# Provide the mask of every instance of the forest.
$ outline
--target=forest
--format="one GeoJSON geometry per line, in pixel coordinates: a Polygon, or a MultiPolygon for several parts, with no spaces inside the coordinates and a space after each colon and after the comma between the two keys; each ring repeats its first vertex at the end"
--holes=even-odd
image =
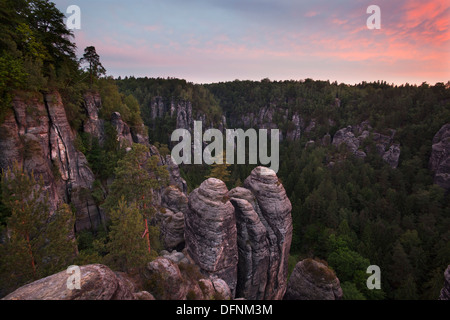
{"type": "MultiPolygon", "coordinates": [[[[443,279],[443,273],[450,260],[450,199],[444,189],[434,184],[429,167],[432,139],[442,126],[450,121],[450,86],[444,83],[396,86],[382,81],[354,85],[325,81],[304,80],[274,81],[263,79],[259,81],[239,81],[199,85],[176,79],[127,78],[116,80],[122,93],[134,95],[140,104],[143,115],[148,114],[152,100],[159,95],[167,101],[192,99],[193,111],[206,112],[210,103],[212,118],[218,107],[226,117],[229,128],[248,113],[256,113],[263,107],[274,106],[292,114],[296,112],[307,122],[313,119],[316,127],[296,141],[282,141],[280,149],[280,168],[278,175],[284,186],[293,206],[294,235],[291,250],[292,266],[300,259],[314,257],[326,261],[340,279],[345,299],[437,299],[443,279]],[[375,151],[374,143],[368,139],[364,142],[368,154],[365,160],[359,159],[343,148],[317,143],[312,147],[304,148],[308,141],[319,141],[327,134],[333,136],[338,129],[368,121],[375,131],[383,133],[396,130],[395,140],[402,147],[398,168],[391,168],[375,151]],[[378,265],[382,272],[382,290],[369,290],[366,286],[366,270],[369,265],[378,265]],[[209,99],[195,100],[183,93],[207,90],[209,99]]],[[[191,191],[209,176],[216,176],[226,181],[229,188],[241,185],[254,166],[225,164],[212,167],[185,164],[180,167],[191,191]]],[[[158,142],[170,144],[169,135],[155,135],[153,128],[160,119],[144,118],[145,123],[149,128],[149,136],[158,142]]],[[[292,123],[275,114],[272,120],[277,128],[284,129],[291,127],[292,123]]],[[[164,129],[157,132],[170,133],[175,127],[175,119],[168,117],[171,121],[163,121],[164,129]]]]}

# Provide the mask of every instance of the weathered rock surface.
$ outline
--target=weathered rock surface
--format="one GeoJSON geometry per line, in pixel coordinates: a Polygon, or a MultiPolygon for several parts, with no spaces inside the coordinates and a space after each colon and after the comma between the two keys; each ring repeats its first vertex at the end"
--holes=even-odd
{"type": "Polygon", "coordinates": [[[5,169],[16,160],[28,172],[33,171],[35,175],[43,177],[45,186],[49,193],[50,205],[50,211],[54,212],[61,202],[72,203],[76,209],[76,230],[95,228],[102,222],[103,218],[90,193],[95,178],[87,163],[85,156],[75,148],[75,136],[70,127],[60,95],[56,92],[44,96],[27,99],[18,96],[13,99],[12,106],[13,112],[8,114],[5,121],[0,127],[0,145],[2,149],[0,160],[1,168],[5,169]]]}
{"type": "Polygon", "coordinates": [[[289,279],[287,290],[284,296],[284,300],[338,300],[342,299],[343,295],[339,280],[335,275],[333,271],[324,264],[312,259],[306,259],[297,263],[289,279]]]}
{"type": "Polygon", "coordinates": [[[332,140],[332,144],[337,147],[342,145],[346,145],[349,151],[354,154],[358,158],[363,159],[367,157],[366,150],[362,150],[362,142],[367,138],[371,137],[375,143],[377,153],[393,168],[397,168],[400,156],[400,145],[394,142],[395,130],[391,130],[390,136],[381,134],[373,131],[369,123],[366,121],[358,125],[346,127],[337,131],[332,140]]]}
{"type": "Polygon", "coordinates": [[[236,289],[238,253],[237,248],[237,240],[236,221],[234,213],[234,208],[228,198],[228,191],[226,185],[220,180],[214,178],[210,178],[202,183],[199,188],[195,189],[189,196],[189,209],[185,215],[185,239],[187,251],[192,258],[204,273],[223,279],[228,285],[231,291],[233,298],[236,289]]]}
{"type": "Polygon", "coordinates": [[[120,113],[118,112],[114,112],[111,116],[111,123],[116,130],[118,134],[117,138],[120,143],[122,147],[131,147],[134,141],[131,132],[130,127],[123,121],[120,113]]]}
{"type": "Polygon", "coordinates": [[[193,191],[189,197],[189,209],[185,217],[185,230],[186,248],[189,255],[200,267],[202,271],[209,275],[214,275],[224,280],[230,288],[233,297],[249,299],[281,299],[285,292],[287,284],[287,263],[292,237],[292,222],[291,213],[292,207],[283,187],[274,171],[263,167],[257,167],[245,181],[243,187],[234,188],[228,192],[224,183],[216,179],[208,179],[197,189],[193,191]]]}
{"type": "Polygon", "coordinates": [[[184,215],[188,208],[188,199],[186,195],[180,191],[178,187],[170,186],[163,191],[161,203],[162,208],[157,213],[156,219],[159,223],[162,243],[166,250],[181,249],[184,245],[185,240],[184,239],[184,215]]]}
{"type": "Polygon", "coordinates": [[[450,265],[449,265],[446,270],[444,274],[444,279],[445,277],[444,284],[444,285],[441,291],[439,299],[442,300],[450,300],[450,265]]]}
{"type": "MultiPolygon", "coordinates": [[[[263,167],[258,167],[253,170],[251,174],[244,182],[244,187],[252,192],[257,202],[253,206],[262,224],[266,230],[266,239],[268,246],[269,263],[267,267],[267,277],[264,294],[264,299],[268,300],[273,299],[277,300],[282,298],[286,290],[288,265],[288,259],[292,238],[292,219],[291,214],[292,206],[287,196],[284,188],[273,170],[263,167]]],[[[256,217],[250,211],[250,216],[256,217]]],[[[256,227],[255,231],[262,228],[256,227]]],[[[248,223],[249,227],[253,223],[248,223]]]]}
{"type": "Polygon", "coordinates": [[[83,96],[84,104],[83,104],[86,114],[86,119],[83,124],[83,131],[89,134],[98,139],[100,145],[103,145],[105,138],[104,120],[99,118],[98,113],[102,107],[102,103],[101,98],[99,93],[89,92],[83,96]]]}
{"type": "Polygon", "coordinates": [[[434,175],[434,183],[440,186],[446,190],[450,190],[450,122],[442,127],[434,137],[432,141],[432,150],[429,162],[429,166],[434,175]]]}
{"type": "Polygon", "coordinates": [[[75,136],[70,127],[60,95],[56,93],[44,96],[51,124],[50,131],[51,160],[59,171],[61,178],[65,183],[68,196],[67,202],[73,203],[77,211],[76,220],[76,230],[92,228],[96,229],[103,219],[99,210],[90,192],[93,183],[95,179],[94,175],[88,165],[86,157],[79,151],[75,147],[75,136]]]}
{"type": "MultiPolygon", "coordinates": [[[[14,97],[12,104],[12,109],[6,116],[5,120],[0,126],[0,168],[5,169],[9,167],[16,161],[29,172],[33,171],[36,176],[43,176],[45,187],[49,194],[51,213],[55,211],[61,202],[73,204],[76,210],[76,230],[95,229],[104,222],[105,216],[96,204],[91,194],[91,189],[95,178],[83,153],[77,150],[75,146],[76,134],[70,127],[60,95],[56,92],[42,96],[36,96],[32,98],[14,97]]],[[[144,128],[136,127],[130,128],[122,119],[119,113],[113,113],[111,123],[117,129],[117,139],[129,147],[133,143],[141,143],[150,147],[149,156],[156,155],[161,159],[160,165],[166,165],[170,175],[170,183],[179,187],[182,192],[187,193],[187,183],[181,178],[178,166],[171,160],[170,155],[162,157],[154,146],[150,146],[144,128]]],[[[102,104],[99,93],[89,92],[84,95],[84,108],[87,116],[82,129],[103,143],[105,138],[104,121],[97,116],[102,104]]],[[[161,197],[157,195],[156,200],[160,201],[161,197]]]]}
{"type": "Polygon", "coordinates": [[[231,299],[231,292],[226,282],[214,276],[206,277],[199,272],[198,267],[190,262],[186,262],[187,258],[180,252],[172,252],[174,253],[156,259],[148,264],[144,275],[147,279],[153,295],[159,300],[208,300],[219,297],[222,299],[231,299]]]}
{"type": "Polygon", "coordinates": [[[67,282],[71,275],[64,271],[36,281],[20,288],[3,298],[3,300],[121,300],[150,299],[151,295],[145,292],[133,293],[132,287],[128,281],[124,280],[122,276],[117,275],[106,266],[97,264],[80,266],[81,274],[81,289],[68,289],[67,282]]]}
{"type": "Polygon", "coordinates": [[[158,258],[149,263],[148,263],[145,277],[151,281],[153,286],[157,287],[156,291],[151,293],[159,300],[184,300],[188,291],[188,287],[184,284],[184,280],[179,268],[176,263],[175,263],[169,259],[162,257],[158,257],[158,258]]]}
{"type": "Polygon", "coordinates": [[[178,166],[173,159],[170,154],[163,156],[161,155],[156,147],[151,145],[150,148],[150,155],[155,155],[159,157],[159,165],[165,165],[168,171],[169,171],[170,185],[176,186],[185,194],[187,194],[187,184],[185,180],[181,176],[180,171],[178,166]]]}
{"type": "Polygon", "coordinates": [[[269,241],[267,238],[267,231],[260,219],[258,214],[252,204],[256,205],[256,201],[250,202],[248,200],[237,198],[240,197],[253,196],[249,190],[242,188],[237,188],[234,195],[230,200],[235,208],[237,227],[237,239],[239,258],[238,268],[236,297],[244,297],[248,299],[255,300],[264,299],[267,282],[267,272],[270,268],[270,259],[269,241]]]}

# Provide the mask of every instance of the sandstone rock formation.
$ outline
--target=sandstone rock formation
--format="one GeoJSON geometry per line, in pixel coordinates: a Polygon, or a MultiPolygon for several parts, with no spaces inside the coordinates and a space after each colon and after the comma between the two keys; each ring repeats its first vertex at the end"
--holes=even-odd
{"type": "Polygon", "coordinates": [[[161,238],[163,246],[166,250],[181,249],[184,245],[184,215],[188,208],[188,199],[186,195],[179,190],[179,188],[172,185],[166,188],[163,193],[161,203],[162,208],[157,213],[156,217],[160,227],[161,238]]]}
{"type": "MultiPolygon", "coordinates": [[[[76,149],[76,134],[69,125],[63,103],[59,94],[56,92],[45,95],[28,98],[17,96],[13,99],[11,112],[7,114],[5,120],[0,126],[0,168],[5,169],[12,165],[15,160],[29,172],[33,171],[36,176],[42,176],[50,201],[50,213],[55,211],[61,202],[72,204],[76,210],[76,230],[95,229],[106,220],[104,215],[95,202],[91,194],[92,186],[95,178],[83,153],[76,149]]],[[[171,159],[170,155],[162,157],[154,146],[150,146],[144,128],[130,128],[122,119],[119,113],[113,113],[111,124],[117,129],[117,139],[128,146],[134,143],[141,143],[150,147],[149,156],[156,155],[161,159],[160,165],[166,165],[169,171],[171,184],[179,187],[182,192],[187,193],[187,183],[181,178],[178,166],[171,159]]],[[[99,93],[88,92],[84,96],[84,106],[87,117],[83,124],[83,130],[103,143],[105,136],[104,120],[97,117],[102,104],[99,93]]],[[[158,201],[161,197],[155,197],[158,201]]]]}
{"type": "Polygon", "coordinates": [[[189,196],[189,209],[185,216],[185,232],[186,248],[189,255],[200,267],[202,271],[209,275],[214,275],[222,279],[228,284],[233,297],[249,299],[281,299],[285,292],[287,283],[287,263],[292,237],[291,203],[287,197],[284,188],[273,171],[263,167],[256,167],[245,181],[243,186],[228,191],[225,185],[222,181],[212,178],[207,180],[189,196]]]}
{"type": "Polygon", "coordinates": [[[134,292],[131,282],[125,279],[123,275],[116,274],[104,265],[94,264],[80,267],[81,273],[81,289],[68,289],[67,282],[71,275],[64,271],[36,281],[20,288],[3,298],[3,300],[125,300],[150,299],[153,297],[147,292],[134,292]]]}
{"type": "Polygon", "coordinates": [[[283,186],[278,179],[274,171],[264,167],[258,167],[253,170],[251,174],[244,182],[244,187],[252,192],[256,200],[258,205],[253,205],[259,217],[267,232],[266,236],[268,244],[269,262],[267,272],[267,278],[264,299],[282,299],[286,290],[288,259],[292,238],[292,219],[291,214],[292,206],[287,196],[283,186]]]}
{"type": "Polygon", "coordinates": [[[189,209],[185,215],[185,237],[186,247],[189,254],[202,271],[210,275],[216,276],[224,280],[229,286],[234,297],[236,287],[238,254],[237,249],[237,239],[236,222],[233,205],[229,202],[227,187],[222,181],[214,178],[210,178],[202,183],[199,188],[195,189],[189,196],[189,209]]]}
{"type": "Polygon", "coordinates": [[[194,111],[191,101],[179,100],[178,101],[172,100],[168,101],[158,95],[152,99],[150,106],[150,115],[153,120],[157,118],[163,118],[167,115],[175,119],[176,127],[173,129],[186,129],[192,132],[194,125],[194,121],[202,121],[204,129],[213,128],[217,128],[221,130],[226,127],[226,118],[223,116],[220,122],[215,124],[211,121],[208,120],[206,114],[194,111]]]}
{"type": "MultiPolygon", "coordinates": [[[[255,209],[258,208],[254,197],[249,190],[242,188],[237,188],[230,191],[231,201],[236,210],[237,233],[239,258],[238,269],[237,290],[236,297],[245,297],[248,299],[264,299],[267,285],[268,271],[270,268],[270,243],[267,237],[268,233],[259,216],[255,209]]],[[[275,241],[272,245],[276,245],[275,241]]]]}
{"type": "Polygon", "coordinates": [[[123,120],[119,112],[114,112],[111,116],[111,123],[116,130],[118,134],[118,140],[120,143],[122,147],[132,147],[130,146],[134,143],[130,128],[123,120]]]}
{"type": "Polygon", "coordinates": [[[429,166],[434,175],[434,183],[440,186],[449,192],[450,188],[450,122],[442,127],[434,137],[432,141],[432,151],[429,162],[429,166]]]}
{"type": "Polygon", "coordinates": [[[286,300],[338,300],[342,299],[343,295],[339,280],[331,269],[321,262],[311,259],[306,259],[297,263],[290,277],[286,293],[283,298],[286,300]]]}
{"type": "Polygon", "coordinates": [[[439,299],[442,300],[450,300],[450,265],[449,265],[446,270],[444,274],[444,279],[445,277],[444,284],[444,285],[441,291],[439,299]]]}
{"type": "Polygon", "coordinates": [[[98,139],[100,145],[103,145],[105,138],[104,120],[99,118],[98,113],[102,107],[102,103],[101,98],[99,93],[91,92],[87,92],[83,97],[84,102],[83,104],[85,111],[87,117],[83,124],[83,131],[89,134],[98,139]]]}

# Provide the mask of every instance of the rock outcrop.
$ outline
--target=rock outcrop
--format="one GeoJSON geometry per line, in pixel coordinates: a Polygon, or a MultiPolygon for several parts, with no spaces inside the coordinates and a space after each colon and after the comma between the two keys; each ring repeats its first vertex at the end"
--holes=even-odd
{"type": "Polygon", "coordinates": [[[434,137],[432,141],[432,150],[429,162],[430,169],[433,173],[434,177],[434,183],[440,186],[449,192],[450,188],[450,122],[442,127],[434,137]]]}
{"type": "Polygon", "coordinates": [[[189,196],[189,208],[185,215],[185,239],[187,251],[192,258],[202,271],[209,275],[223,279],[228,285],[231,291],[233,298],[236,290],[237,274],[237,265],[238,259],[236,221],[234,213],[234,208],[228,197],[228,190],[225,184],[220,180],[214,178],[210,178],[202,183],[199,188],[195,189],[189,196]]]}
{"type": "Polygon", "coordinates": [[[35,175],[43,177],[45,186],[49,194],[51,212],[55,211],[61,202],[72,203],[77,210],[76,221],[76,230],[95,228],[104,220],[90,192],[95,178],[88,164],[85,156],[75,148],[75,134],[70,127],[60,95],[56,93],[51,93],[43,96],[30,99],[26,99],[16,96],[12,103],[12,111],[6,117],[5,121],[0,127],[0,145],[2,149],[0,157],[0,166],[4,169],[10,166],[15,160],[29,172],[33,171],[35,175]]]}
{"type": "MultiPolygon", "coordinates": [[[[248,189],[241,188],[237,188],[230,191],[231,202],[235,208],[237,227],[238,251],[239,255],[237,287],[236,297],[244,297],[248,299],[255,300],[264,299],[266,294],[266,289],[268,277],[268,270],[270,270],[270,244],[267,230],[255,209],[259,211],[256,200],[253,195],[248,189]]],[[[275,240],[272,245],[276,244],[275,240]]]]}
{"type": "Polygon", "coordinates": [[[273,299],[277,300],[283,297],[286,289],[288,265],[288,259],[292,238],[292,219],[291,214],[292,206],[287,196],[284,188],[278,179],[274,171],[264,167],[256,167],[244,182],[244,187],[252,192],[258,204],[253,205],[261,221],[267,232],[266,237],[268,246],[269,260],[267,271],[267,279],[264,296],[266,300],[273,299]]]}
{"type": "Polygon", "coordinates": [[[450,265],[449,265],[446,270],[444,274],[444,285],[441,291],[440,295],[439,300],[450,300],[450,265]]]}
{"type": "Polygon", "coordinates": [[[306,259],[297,263],[289,279],[287,290],[284,296],[284,300],[338,300],[342,299],[343,295],[339,280],[331,269],[321,262],[311,259],[306,259]]]}
{"type": "Polygon", "coordinates": [[[144,276],[147,280],[147,285],[155,297],[159,300],[203,300],[220,299],[227,300],[231,299],[231,292],[226,282],[223,280],[214,276],[209,277],[201,274],[197,266],[180,252],[172,252],[172,254],[168,254],[163,257],[159,257],[147,265],[144,276]]]}
{"type": "Polygon", "coordinates": [[[125,279],[123,275],[116,274],[104,265],[94,264],[80,267],[81,283],[80,289],[69,289],[67,283],[68,279],[72,275],[64,271],[36,281],[20,288],[3,298],[3,300],[121,300],[152,299],[152,295],[147,292],[134,292],[134,288],[130,281],[125,279]]]}
{"type": "Polygon", "coordinates": [[[292,236],[291,204],[282,185],[279,181],[274,171],[263,167],[256,167],[245,181],[243,186],[228,191],[224,183],[217,179],[212,178],[207,180],[197,189],[192,192],[189,197],[189,209],[185,216],[185,236],[187,252],[204,273],[222,278],[228,284],[233,297],[249,299],[282,299],[287,285],[287,265],[292,236]]]}
{"type": "Polygon", "coordinates": [[[179,188],[179,190],[185,194],[187,194],[187,184],[185,180],[181,176],[180,171],[178,166],[173,159],[170,154],[164,156],[159,153],[158,149],[154,146],[150,145],[149,150],[150,148],[150,155],[155,155],[159,157],[159,165],[165,165],[169,173],[170,184],[179,188]]]}
{"type": "MultiPolygon", "coordinates": [[[[49,195],[50,205],[50,213],[54,212],[60,203],[64,202],[72,204],[76,210],[76,231],[87,229],[97,229],[105,220],[104,215],[95,202],[91,192],[95,177],[89,166],[85,155],[76,148],[76,134],[70,126],[62,100],[58,93],[54,92],[43,96],[37,95],[33,98],[24,98],[18,95],[13,99],[11,111],[6,115],[5,120],[0,126],[0,168],[5,169],[9,167],[16,161],[28,172],[33,171],[37,177],[42,176],[49,195]]],[[[129,127],[122,119],[119,113],[114,113],[111,118],[111,122],[117,133],[117,139],[125,146],[129,146],[133,143],[140,143],[150,147],[149,156],[156,155],[160,158],[160,165],[167,165],[170,177],[170,183],[178,187],[183,193],[187,193],[187,183],[181,178],[178,166],[174,163],[169,155],[164,157],[160,155],[157,149],[149,144],[147,136],[143,127],[129,127]]],[[[89,92],[84,95],[84,106],[86,118],[83,124],[83,130],[99,140],[101,145],[105,139],[105,121],[98,116],[102,103],[99,93],[89,92]]],[[[162,198],[156,197],[157,201],[162,198]]]]}
{"type": "Polygon", "coordinates": [[[84,103],[83,104],[86,114],[86,118],[83,124],[83,131],[98,139],[100,145],[103,145],[105,138],[105,130],[104,125],[105,121],[99,118],[98,113],[102,107],[102,103],[101,98],[99,93],[89,92],[83,96],[84,103]]]}
{"type": "Polygon", "coordinates": [[[186,195],[180,191],[178,187],[172,185],[165,189],[162,195],[161,208],[158,212],[156,217],[160,227],[161,238],[163,246],[166,250],[181,249],[184,247],[184,217],[185,213],[188,209],[188,199],[186,195]]]}
{"type": "Polygon", "coordinates": [[[350,126],[341,129],[336,132],[332,140],[332,144],[337,147],[345,145],[351,153],[352,153],[358,158],[362,159],[366,158],[368,150],[362,148],[362,143],[365,139],[370,138],[375,142],[376,151],[383,159],[386,162],[393,168],[397,168],[400,156],[400,146],[398,143],[394,143],[395,130],[391,130],[390,136],[381,134],[373,131],[372,128],[367,121],[355,126],[350,126]]]}

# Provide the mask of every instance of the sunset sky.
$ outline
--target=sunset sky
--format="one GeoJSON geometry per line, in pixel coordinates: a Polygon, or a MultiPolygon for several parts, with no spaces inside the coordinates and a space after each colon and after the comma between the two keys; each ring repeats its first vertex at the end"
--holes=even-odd
{"type": "Polygon", "coordinates": [[[69,5],[78,5],[81,10],[81,30],[73,31],[80,56],[86,46],[95,46],[109,75],[120,76],[177,77],[196,83],[206,83],[236,80],[259,80],[266,78],[273,80],[308,79],[337,81],[351,84],[367,81],[383,80],[395,84],[409,83],[414,84],[444,82],[450,81],[450,0],[368,0],[322,0],[310,1],[288,0],[60,0],[53,0],[57,7],[64,13],[69,5]],[[378,5],[381,9],[381,30],[369,30],[365,23],[370,16],[366,11],[370,5],[378,5]]]}

